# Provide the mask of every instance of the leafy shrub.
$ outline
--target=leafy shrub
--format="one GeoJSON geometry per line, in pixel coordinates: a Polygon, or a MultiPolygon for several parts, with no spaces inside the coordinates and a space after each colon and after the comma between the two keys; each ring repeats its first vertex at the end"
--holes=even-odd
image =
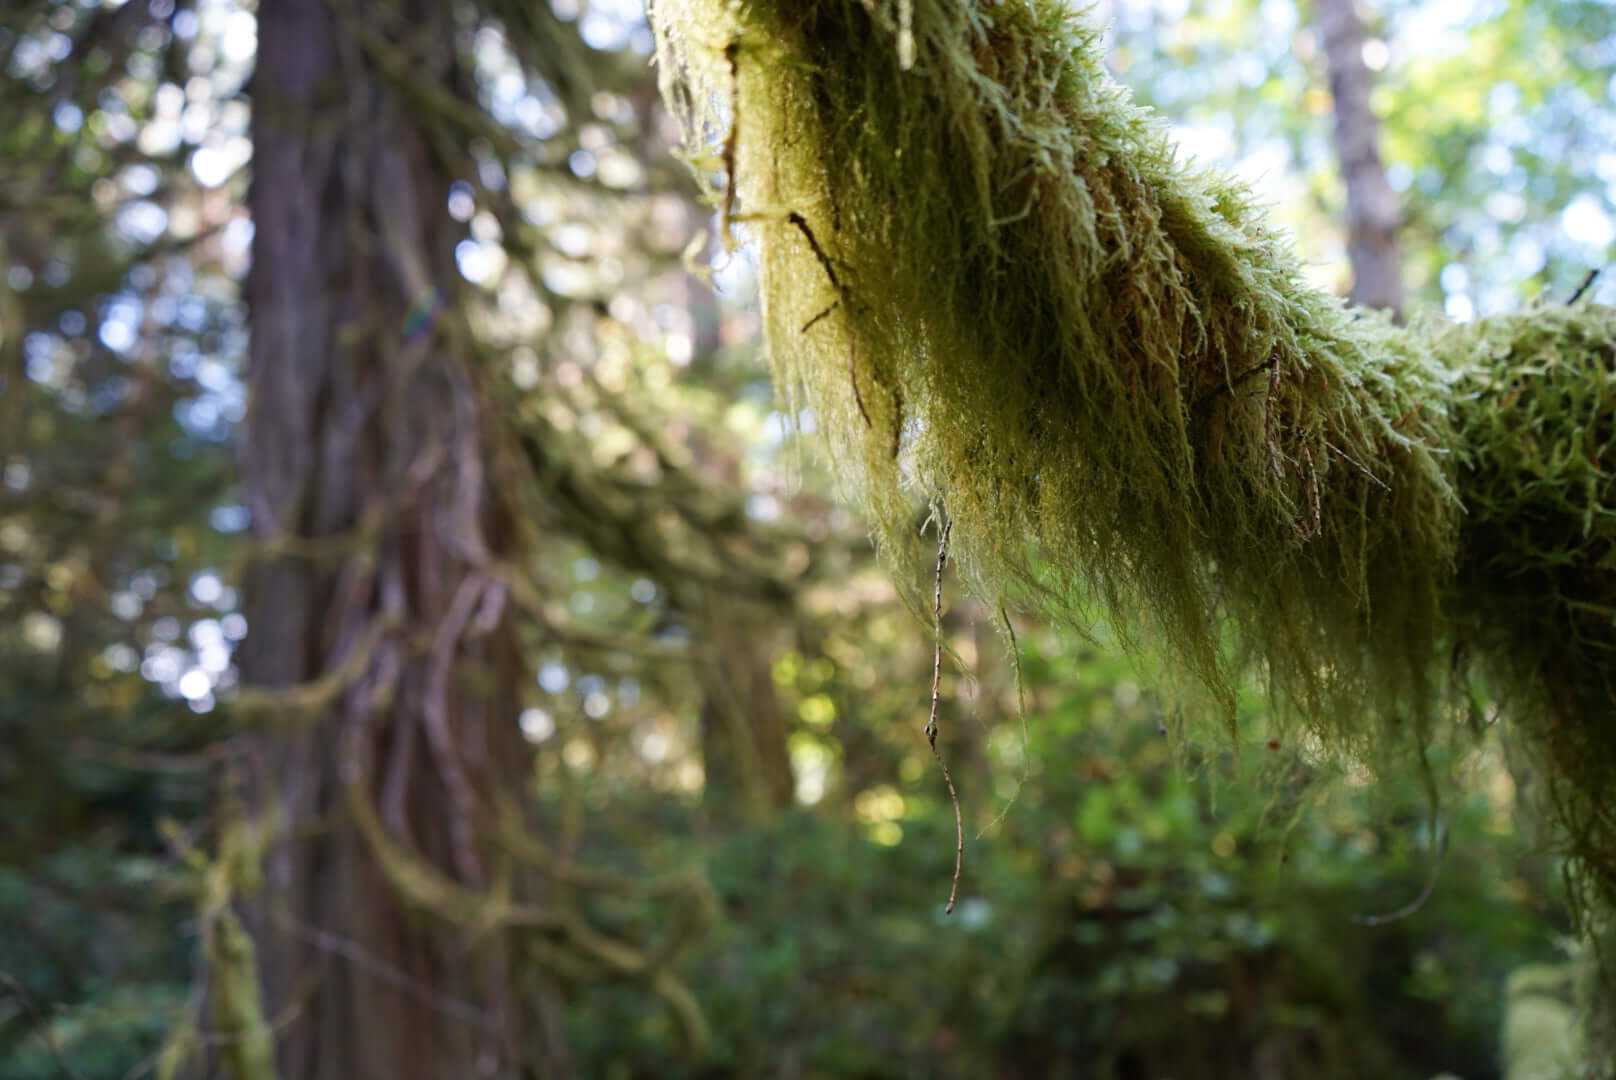
{"type": "MultiPolygon", "coordinates": [[[[1079,696],[1036,725],[1031,760],[1041,763],[997,831],[968,845],[961,899],[954,916],[942,914],[953,866],[953,811],[934,799],[907,797],[899,841],[830,812],[796,811],[770,827],[743,826],[716,841],[705,862],[726,916],[684,965],[715,1032],[709,1057],[681,1063],[672,1025],[646,996],[628,985],[584,991],[570,1019],[587,1074],[609,1076],[974,1076],[1218,1077],[1245,1075],[1424,1077],[1446,1069],[1468,1077],[1495,1076],[1503,983],[1514,965],[1558,956],[1546,923],[1525,900],[1549,909],[1550,866],[1514,836],[1497,762],[1472,765],[1471,773],[1494,784],[1443,810],[1448,850],[1427,902],[1400,920],[1363,919],[1406,905],[1430,883],[1437,856],[1426,793],[1416,785],[1313,778],[1300,758],[1263,739],[1241,748],[1214,747],[1180,762],[1140,706],[1132,723],[1088,725],[1094,703],[1079,696]]],[[[670,835],[684,811],[663,806],[670,835]]],[[[660,856],[675,859],[688,842],[670,841],[660,856]]]]}

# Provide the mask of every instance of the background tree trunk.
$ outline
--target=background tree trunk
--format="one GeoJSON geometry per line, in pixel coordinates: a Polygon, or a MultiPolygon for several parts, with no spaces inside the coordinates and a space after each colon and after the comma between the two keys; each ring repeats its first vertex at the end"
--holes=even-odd
{"type": "Polygon", "coordinates": [[[460,94],[452,6],[424,0],[350,7],[325,0],[278,0],[260,8],[254,98],[254,263],[249,283],[252,405],[240,453],[255,535],[269,553],[251,570],[245,595],[251,633],[241,657],[242,681],[254,688],[302,687],[259,742],[256,793],[277,829],[254,924],[271,1017],[288,1018],[277,1034],[280,1074],[301,1079],[564,1075],[570,1072],[553,989],[513,983],[514,930],[476,923],[476,905],[528,899],[491,841],[488,812],[499,794],[519,800],[530,760],[516,724],[524,668],[511,607],[493,569],[514,545],[508,508],[492,478],[492,413],[459,318],[455,245],[464,233],[445,210],[453,173],[419,120],[421,103],[383,72],[405,70],[424,92],[460,94]]]}
{"type": "Polygon", "coordinates": [[[1347,194],[1346,222],[1353,284],[1348,298],[1357,305],[1399,312],[1404,302],[1397,231],[1402,217],[1397,198],[1389,185],[1378,148],[1379,124],[1370,107],[1371,76],[1364,58],[1365,29],[1352,0],[1318,0],[1318,18],[1334,105],[1334,137],[1347,194]]]}
{"type": "Polygon", "coordinates": [[[699,717],[705,783],[704,797],[710,804],[722,806],[742,797],[755,819],[766,820],[792,803],[795,790],[787,743],[787,723],[773,683],[772,663],[781,635],[772,631],[763,617],[738,603],[727,604],[715,595],[710,601],[715,613],[710,629],[711,639],[700,662],[700,679],[704,698],[699,717]]]}

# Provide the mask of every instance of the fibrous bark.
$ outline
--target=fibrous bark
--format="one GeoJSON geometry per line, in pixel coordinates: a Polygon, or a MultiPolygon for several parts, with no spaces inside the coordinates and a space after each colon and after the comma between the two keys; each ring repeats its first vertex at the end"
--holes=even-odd
{"type": "Polygon", "coordinates": [[[497,470],[491,407],[456,310],[461,287],[453,251],[463,232],[444,209],[453,177],[412,103],[379,63],[382,49],[423,85],[461,94],[452,6],[421,0],[351,7],[336,0],[278,0],[260,7],[254,84],[254,261],[249,283],[252,403],[240,454],[255,536],[285,556],[258,563],[244,592],[251,632],[241,656],[242,680],[259,691],[292,687],[259,744],[257,786],[261,809],[279,823],[254,921],[271,1013],[285,1018],[276,1035],[281,1076],[309,1078],[565,1075],[569,1070],[554,994],[543,978],[516,979],[521,943],[509,914],[538,898],[494,842],[493,805],[519,805],[530,761],[516,723],[524,674],[512,606],[494,568],[513,553],[513,530],[497,470]]]}

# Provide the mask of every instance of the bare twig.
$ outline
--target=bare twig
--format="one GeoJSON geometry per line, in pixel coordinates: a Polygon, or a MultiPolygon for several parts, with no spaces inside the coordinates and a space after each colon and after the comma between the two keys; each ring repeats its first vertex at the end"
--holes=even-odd
{"type": "Polygon", "coordinates": [[[723,195],[719,213],[718,233],[725,245],[733,248],[733,240],[730,227],[734,208],[736,181],[736,149],[739,121],[738,55],[740,50],[740,43],[732,40],[725,48],[724,53],[730,76],[730,122],[722,145],[721,158],[725,172],[723,195]]]}
{"type": "Polygon", "coordinates": [[[856,348],[857,338],[850,333],[848,345],[848,372],[855,403],[868,429],[874,426],[863,401],[857,378],[856,355],[856,348]]]}
{"type": "Polygon", "coordinates": [[[1573,305],[1579,301],[1596,280],[1600,273],[1600,268],[1594,268],[1589,270],[1584,279],[1567,301],[1567,306],[1573,305]]]}
{"type": "Polygon", "coordinates": [[[1311,535],[1315,537],[1322,533],[1322,523],[1321,500],[1317,469],[1311,455],[1310,448],[1303,446],[1303,453],[1307,468],[1308,489],[1313,520],[1313,530],[1311,535]]]}
{"type": "Polygon", "coordinates": [[[340,956],[367,973],[386,983],[432,1010],[482,1030],[495,1030],[495,1026],[487,1011],[474,1004],[439,992],[371,952],[355,941],[302,922],[283,909],[274,916],[296,936],[320,951],[340,956]]]}
{"type": "MultiPolygon", "coordinates": [[[[1342,449],[1327,441],[1326,446],[1344,460],[1352,465],[1372,482],[1387,492],[1392,490],[1388,484],[1375,475],[1365,466],[1353,458],[1342,449]]],[[[1410,410],[1411,414],[1416,410],[1410,410]]]]}
{"type": "Polygon", "coordinates": [[[904,400],[900,387],[892,387],[893,411],[890,456],[893,461],[897,460],[900,452],[904,421],[904,400]]]}
{"type": "Polygon", "coordinates": [[[936,570],[934,601],[934,668],[929,719],[924,730],[931,750],[939,765],[948,788],[956,820],[957,839],[956,860],[949,900],[944,914],[952,913],[956,902],[963,860],[963,823],[959,799],[945,760],[936,745],[938,730],[937,716],[939,706],[942,653],[941,599],[943,574],[947,556],[947,546],[952,524],[950,519],[944,522],[941,533],[936,570]]]}
{"type": "Polygon", "coordinates": [[[804,324],[799,332],[804,334],[820,321],[830,315],[836,308],[839,304],[841,300],[834,301],[815,315],[804,324]]]}
{"type": "Polygon", "coordinates": [[[1236,376],[1228,376],[1224,382],[1213,387],[1200,396],[1193,405],[1193,409],[1198,411],[1206,407],[1222,394],[1232,393],[1235,388],[1242,385],[1248,380],[1265,372],[1271,371],[1278,364],[1278,353],[1275,349],[1268,360],[1236,376]]]}
{"type": "Polygon", "coordinates": [[[76,756],[103,764],[134,771],[179,774],[197,773],[213,768],[232,754],[240,750],[242,745],[238,737],[232,737],[191,753],[174,753],[119,746],[84,736],[72,740],[70,750],[76,756]]]}
{"type": "Polygon", "coordinates": [[[1277,479],[1283,480],[1283,473],[1278,458],[1273,431],[1275,400],[1279,390],[1281,373],[1277,348],[1271,355],[1271,362],[1268,393],[1265,404],[1264,429],[1265,440],[1271,467],[1277,479]]]}
{"type": "Polygon", "coordinates": [[[1448,847],[1448,834],[1445,816],[1439,813],[1436,819],[1437,837],[1437,852],[1423,889],[1412,901],[1400,908],[1388,913],[1367,916],[1355,915],[1352,920],[1361,926],[1375,927],[1406,918],[1416,913],[1429,901],[1437,884],[1448,847]]]}
{"type": "MultiPolygon", "coordinates": [[[[787,221],[801,233],[838,295],[838,301],[808,321],[801,330],[805,332],[826,315],[839,303],[848,300],[847,291],[836,274],[832,263],[805,219],[800,213],[793,211],[787,215],[787,221]]],[[[874,425],[863,400],[857,377],[856,356],[857,336],[849,329],[848,371],[855,403],[868,429],[874,425]]]]}
{"type": "Polygon", "coordinates": [[[796,211],[790,211],[786,218],[804,237],[816,259],[821,265],[831,285],[841,297],[845,292],[831,262],[804,217],[796,211]]]}

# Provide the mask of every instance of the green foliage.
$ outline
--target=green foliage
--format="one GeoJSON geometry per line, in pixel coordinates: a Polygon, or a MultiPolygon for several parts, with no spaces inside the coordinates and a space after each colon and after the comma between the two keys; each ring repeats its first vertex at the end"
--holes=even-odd
{"type": "MultiPolygon", "coordinates": [[[[952,863],[952,815],[947,805],[908,788],[901,843],[888,847],[877,828],[801,811],[770,827],[745,826],[720,839],[706,866],[727,915],[691,960],[691,980],[714,1027],[712,1056],[677,1067],[677,1040],[663,1014],[628,989],[588,992],[572,1015],[574,1040],[588,1074],[607,1076],[1008,1076],[1249,1075],[1266,1059],[1293,1075],[1423,1077],[1445,1069],[1470,1077],[1492,1074],[1505,976],[1513,966],[1557,956],[1521,899],[1543,901],[1544,865],[1524,857],[1494,798],[1480,791],[1448,809],[1453,843],[1430,904],[1405,920],[1366,927],[1356,917],[1397,907],[1420,890],[1434,858],[1423,789],[1416,783],[1344,788],[1312,785],[1293,756],[1264,742],[1203,761],[1197,780],[1177,764],[1141,702],[1104,717],[1113,685],[1101,682],[1052,711],[1036,731],[1033,760],[1042,762],[1000,832],[971,843],[961,904],[952,917],[941,914],[952,863]],[[1281,810],[1269,786],[1243,783],[1255,771],[1286,773],[1296,805],[1281,810]]],[[[642,844],[637,834],[595,838],[597,852],[642,844]]],[[[661,808],[666,833],[684,833],[677,810],[661,808]]]]}
{"type": "MultiPolygon", "coordinates": [[[[1376,92],[1387,160],[1409,183],[1402,236],[1411,281],[1438,299],[1444,294],[1459,308],[1489,314],[1513,308],[1518,297],[1566,298],[1590,267],[1609,266],[1611,244],[1573,226],[1567,209],[1597,205],[1608,215],[1614,206],[1609,188],[1610,119],[1603,109],[1616,68],[1616,10],[1609,4],[1572,0],[1546,4],[1528,0],[1507,0],[1462,11],[1463,49],[1398,48],[1397,40],[1431,24],[1415,4],[1392,0],[1381,4],[1394,59],[1376,92]]],[[[1616,298],[1616,283],[1606,279],[1591,291],[1606,304],[1616,298]]]]}
{"type": "MultiPolygon", "coordinates": [[[[103,6],[21,3],[0,5],[0,110],[9,118],[0,137],[0,694],[0,974],[13,981],[0,985],[0,1076],[64,1077],[56,1055],[84,1077],[122,1076],[157,1052],[170,1029],[196,1001],[189,988],[198,936],[188,922],[196,908],[187,873],[167,858],[163,822],[195,827],[207,804],[209,750],[229,731],[186,704],[178,681],[211,653],[210,684],[225,680],[233,596],[224,567],[231,539],[209,523],[213,511],[244,517],[231,498],[230,424],[242,402],[229,371],[245,339],[218,220],[194,213],[199,185],[184,168],[192,147],[137,138],[145,126],[161,129],[159,83],[205,78],[202,69],[167,68],[172,21],[195,13],[179,4],[103,6]]],[[[217,123],[210,140],[230,133],[217,123]]]]}
{"type": "Polygon", "coordinates": [[[78,841],[24,867],[0,865],[0,1011],[0,1072],[10,1080],[61,1080],[57,1054],[86,1077],[120,1076],[156,1051],[186,1006],[193,938],[174,929],[195,908],[180,872],[157,858],[133,856],[110,832],[117,824],[103,821],[99,845],[78,841]]]}

